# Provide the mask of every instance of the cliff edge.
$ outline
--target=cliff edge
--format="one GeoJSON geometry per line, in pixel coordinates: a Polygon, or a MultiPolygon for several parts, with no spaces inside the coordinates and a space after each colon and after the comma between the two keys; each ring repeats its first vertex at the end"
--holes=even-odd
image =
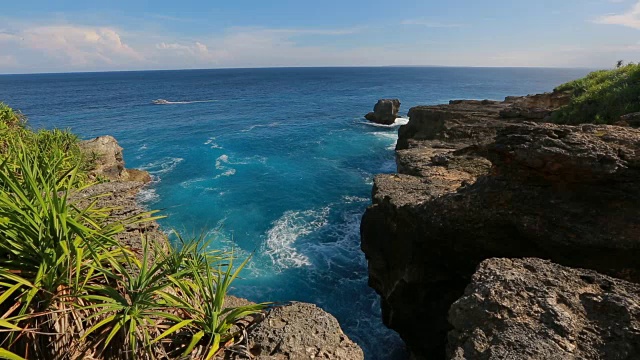
{"type": "Polygon", "coordinates": [[[490,258],[541,258],[566,266],[592,269],[604,274],[632,281],[639,281],[640,228],[640,131],[623,127],[600,125],[567,126],[544,123],[553,109],[567,102],[562,94],[552,93],[521,98],[508,98],[504,101],[452,101],[449,105],[421,106],[410,109],[410,122],[400,128],[396,156],[399,173],[379,175],[375,178],[372,196],[373,202],[363,216],[361,227],[362,248],[368,259],[370,285],[381,295],[384,324],[400,333],[415,359],[444,358],[448,332],[454,329],[448,318],[449,309],[463,294],[479,264],[490,258]]]}

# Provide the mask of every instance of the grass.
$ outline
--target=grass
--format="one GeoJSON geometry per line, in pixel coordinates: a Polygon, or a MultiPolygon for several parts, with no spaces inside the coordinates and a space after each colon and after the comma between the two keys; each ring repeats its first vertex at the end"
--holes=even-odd
{"type": "Polygon", "coordinates": [[[78,139],[69,132],[51,131],[32,132],[28,129],[22,116],[6,107],[0,107],[0,128],[4,131],[3,150],[0,154],[0,359],[79,359],[88,357],[101,359],[212,358],[237,338],[233,326],[239,319],[262,310],[267,303],[228,309],[223,304],[230,286],[249,259],[234,267],[234,254],[210,249],[209,243],[202,237],[190,240],[182,239],[170,249],[143,241],[143,254],[137,254],[114,239],[129,224],[154,220],[154,213],[150,212],[115,222],[109,218],[110,209],[98,208],[95,201],[74,202],[71,195],[91,185],[78,152],[78,139]]]}
{"type": "Polygon", "coordinates": [[[571,103],[554,113],[552,118],[555,123],[570,124],[592,123],[601,124],[613,124],[619,121],[622,115],[640,111],[640,64],[627,64],[611,70],[602,70],[593,72],[583,78],[563,84],[554,90],[559,91],[567,91],[572,93],[571,103]]]}

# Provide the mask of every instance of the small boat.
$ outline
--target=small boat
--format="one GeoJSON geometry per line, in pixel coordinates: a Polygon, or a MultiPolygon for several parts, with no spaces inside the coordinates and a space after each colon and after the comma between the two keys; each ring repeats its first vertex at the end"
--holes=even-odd
{"type": "Polygon", "coordinates": [[[166,104],[170,104],[170,102],[164,99],[156,99],[158,100],[153,100],[152,103],[154,104],[161,105],[166,104]]]}

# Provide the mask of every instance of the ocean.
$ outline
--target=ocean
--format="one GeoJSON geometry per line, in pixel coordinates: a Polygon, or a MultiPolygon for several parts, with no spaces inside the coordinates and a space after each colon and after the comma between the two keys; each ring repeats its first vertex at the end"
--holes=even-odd
{"type": "Polygon", "coordinates": [[[0,75],[0,100],[26,114],[33,128],[68,128],[86,139],[105,134],[115,135],[123,149],[127,167],[149,170],[155,181],[138,196],[149,209],[159,209],[167,218],[160,221],[166,232],[177,231],[187,236],[209,235],[217,248],[234,249],[241,258],[254,254],[251,262],[233,286],[232,294],[255,301],[303,301],[317,304],[337,317],[346,334],[364,349],[367,359],[406,359],[401,339],[381,323],[378,296],[367,286],[367,263],[359,247],[359,221],[369,203],[374,174],[395,171],[394,152],[398,126],[407,121],[406,114],[411,106],[448,102],[452,99],[502,99],[506,96],[550,91],[559,84],[586,75],[587,69],[400,67],[369,68],[275,68],[18,75],[0,75]],[[400,98],[403,117],[390,127],[370,124],[363,117],[380,98],[400,98]],[[165,99],[173,103],[162,105],[151,104],[153,99],[165,99]]]}

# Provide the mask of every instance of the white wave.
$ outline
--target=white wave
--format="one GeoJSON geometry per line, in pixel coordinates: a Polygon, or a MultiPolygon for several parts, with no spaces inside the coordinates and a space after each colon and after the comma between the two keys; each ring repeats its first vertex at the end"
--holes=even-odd
{"type": "Polygon", "coordinates": [[[146,164],[140,167],[140,169],[145,170],[155,175],[159,175],[168,173],[174,170],[180,163],[184,161],[184,158],[169,157],[165,157],[165,158],[146,164]]]}
{"type": "Polygon", "coordinates": [[[393,132],[385,132],[381,131],[379,132],[373,132],[372,134],[377,137],[381,139],[387,140],[395,140],[391,144],[386,147],[387,150],[394,150],[396,146],[398,138],[398,137],[397,133],[393,132]]]}
{"type": "Polygon", "coordinates": [[[186,189],[193,187],[191,186],[193,185],[206,180],[205,178],[193,178],[195,179],[190,179],[182,182],[181,181],[180,186],[186,189]]]}
{"type": "Polygon", "coordinates": [[[325,263],[328,268],[335,272],[340,271],[345,278],[355,279],[367,277],[366,268],[366,261],[363,254],[360,249],[360,226],[362,211],[360,210],[350,211],[346,211],[341,214],[342,219],[327,226],[322,235],[325,241],[321,241],[310,244],[307,251],[318,261],[325,263]],[[354,271],[351,266],[360,263],[360,271],[354,271]],[[346,268],[352,268],[347,271],[346,268]]]}
{"type": "Polygon", "coordinates": [[[295,243],[298,239],[322,228],[328,224],[329,207],[325,207],[317,210],[295,211],[291,210],[287,211],[277,220],[272,223],[272,227],[267,233],[264,252],[271,258],[272,262],[279,271],[289,268],[294,268],[307,266],[311,265],[309,258],[303,254],[298,253],[294,246],[295,243]]]}
{"type": "Polygon", "coordinates": [[[220,156],[216,159],[216,161],[215,166],[217,170],[223,171],[222,173],[215,176],[214,179],[218,179],[221,177],[226,177],[230,176],[235,175],[236,171],[236,169],[230,167],[230,163],[228,155],[224,154],[220,156]]]}
{"type": "Polygon", "coordinates": [[[223,164],[229,164],[229,159],[228,155],[224,154],[223,154],[216,159],[215,167],[219,170],[224,170],[226,166],[223,164]]]}
{"type": "Polygon", "coordinates": [[[251,125],[250,127],[246,129],[240,130],[242,132],[249,132],[255,129],[255,128],[268,127],[276,127],[280,125],[280,122],[271,122],[273,123],[265,124],[261,124],[251,125]]]}
{"type": "Polygon", "coordinates": [[[148,148],[146,143],[144,144],[142,144],[139,148],[139,150],[146,150],[148,148]]]}
{"type": "Polygon", "coordinates": [[[360,121],[361,124],[363,124],[376,127],[389,128],[393,128],[405,125],[409,122],[409,119],[400,117],[395,119],[394,123],[388,125],[382,124],[380,124],[368,121],[360,121]]]}
{"type": "MultiPolygon", "coordinates": [[[[237,170],[232,168],[227,170],[221,174],[215,176],[214,179],[218,179],[221,177],[226,177],[230,176],[235,175],[236,171],[237,170]]],[[[225,192],[221,192],[220,195],[224,195],[225,192]]]]}
{"type": "Polygon", "coordinates": [[[221,146],[215,142],[216,138],[215,137],[211,137],[203,144],[208,145],[210,145],[210,148],[213,149],[223,149],[222,146],[221,146]]]}
{"type": "Polygon", "coordinates": [[[397,139],[398,136],[397,133],[393,132],[385,132],[382,131],[378,132],[373,132],[372,134],[377,137],[383,139],[397,139]]]}
{"type": "Polygon", "coordinates": [[[140,203],[147,204],[154,203],[158,201],[159,199],[159,195],[157,194],[155,189],[151,188],[145,188],[141,190],[140,190],[137,195],[137,199],[140,203]]]}
{"type": "Polygon", "coordinates": [[[365,197],[351,196],[343,196],[342,198],[344,202],[348,203],[365,202],[369,202],[370,200],[370,199],[365,197]]]}

